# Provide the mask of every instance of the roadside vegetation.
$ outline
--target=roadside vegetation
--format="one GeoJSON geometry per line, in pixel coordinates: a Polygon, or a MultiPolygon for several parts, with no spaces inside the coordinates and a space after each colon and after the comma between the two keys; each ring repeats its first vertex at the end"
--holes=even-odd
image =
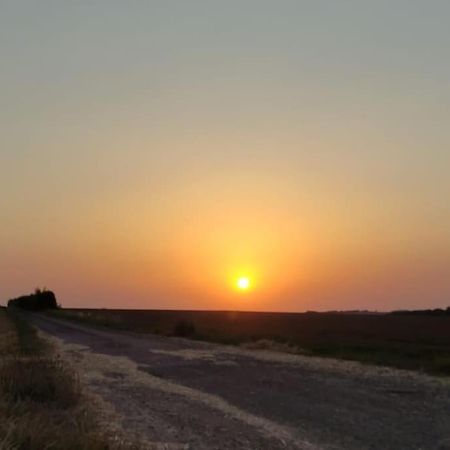
{"type": "Polygon", "coordinates": [[[364,363],[419,371],[446,376],[450,376],[450,316],[448,310],[433,311],[433,314],[419,313],[410,314],[330,313],[301,313],[297,314],[195,311],[121,310],[79,310],[61,309],[49,313],[56,317],[65,318],[96,325],[137,332],[189,338],[232,345],[239,345],[247,348],[278,351],[297,354],[337,358],[358,361],[364,363]]]}
{"type": "Polygon", "coordinates": [[[79,381],[74,373],[55,355],[51,346],[37,335],[35,330],[13,309],[9,311],[0,307],[0,450],[103,450],[119,448],[100,429],[94,413],[82,393],[79,381]]]}
{"type": "Polygon", "coordinates": [[[59,308],[54,292],[51,291],[45,288],[41,289],[36,287],[34,293],[9,300],[8,305],[9,308],[18,308],[33,311],[39,311],[55,309],[59,308]]]}

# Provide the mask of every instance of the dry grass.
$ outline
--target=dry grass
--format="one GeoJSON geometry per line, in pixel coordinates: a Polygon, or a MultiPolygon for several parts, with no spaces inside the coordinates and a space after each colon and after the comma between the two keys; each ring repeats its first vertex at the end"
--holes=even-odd
{"type": "Polygon", "coordinates": [[[37,336],[33,328],[19,318],[12,319],[3,308],[0,312],[0,340],[1,344],[0,375],[0,450],[101,450],[121,448],[121,445],[112,442],[99,428],[94,413],[85,400],[77,377],[62,361],[55,357],[50,347],[37,336]]]}
{"type": "Polygon", "coordinates": [[[18,348],[18,342],[19,344],[16,328],[13,323],[7,315],[5,310],[2,308],[0,311],[0,357],[14,353],[18,348]]]}
{"type": "Polygon", "coordinates": [[[56,359],[43,357],[24,357],[17,356],[3,360],[1,365],[0,378],[0,386],[3,393],[12,403],[27,401],[36,402],[42,404],[57,404],[62,407],[70,408],[76,405],[81,394],[78,381],[70,371],[61,362],[56,359]]]}

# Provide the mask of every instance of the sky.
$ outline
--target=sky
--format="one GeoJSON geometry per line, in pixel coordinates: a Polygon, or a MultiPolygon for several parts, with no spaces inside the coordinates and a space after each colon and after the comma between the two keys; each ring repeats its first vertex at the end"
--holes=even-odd
{"type": "Polygon", "coordinates": [[[450,5],[447,0],[276,0],[135,0],[49,1],[0,0],[0,303],[43,285],[53,290],[64,307],[88,307],[289,311],[367,309],[378,311],[450,306],[450,5]],[[237,279],[248,278],[249,290],[236,289],[237,279]]]}

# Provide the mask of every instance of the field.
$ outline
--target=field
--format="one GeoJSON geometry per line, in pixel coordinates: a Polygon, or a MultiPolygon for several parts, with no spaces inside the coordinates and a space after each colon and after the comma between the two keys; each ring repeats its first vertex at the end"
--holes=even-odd
{"type": "Polygon", "coordinates": [[[180,336],[221,343],[245,346],[251,348],[265,348],[309,355],[325,356],[360,361],[366,363],[423,371],[435,374],[450,375],[450,316],[369,314],[315,313],[266,313],[187,311],[141,310],[68,309],[56,312],[57,315],[99,325],[138,332],[180,336]]]}

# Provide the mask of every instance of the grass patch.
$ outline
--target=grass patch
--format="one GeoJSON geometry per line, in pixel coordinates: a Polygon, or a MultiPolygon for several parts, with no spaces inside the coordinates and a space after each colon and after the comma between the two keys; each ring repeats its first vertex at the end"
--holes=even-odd
{"type": "Polygon", "coordinates": [[[0,310],[0,349],[1,353],[0,366],[0,450],[19,450],[103,450],[123,448],[109,440],[99,427],[94,413],[84,399],[79,381],[73,371],[54,355],[50,346],[37,335],[35,330],[24,320],[15,314],[11,317],[5,310],[0,310]]]}
{"type": "Polygon", "coordinates": [[[81,394],[78,381],[73,374],[61,361],[55,359],[42,357],[13,357],[5,360],[1,366],[0,377],[0,386],[3,394],[10,403],[14,403],[28,401],[38,403],[42,405],[55,405],[62,408],[69,408],[77,405],[79,398],[81,394]]]}

